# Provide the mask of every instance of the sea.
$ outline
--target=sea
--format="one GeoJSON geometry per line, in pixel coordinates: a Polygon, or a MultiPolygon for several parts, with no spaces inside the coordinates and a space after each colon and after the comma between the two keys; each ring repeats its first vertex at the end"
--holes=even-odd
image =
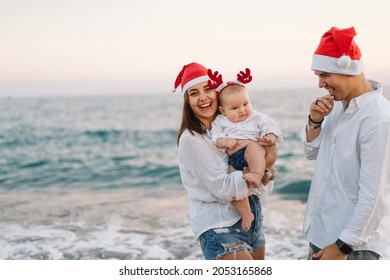
{"type": "MultiPolygon", "coordinates": [[[[181,184],[178,164],[176,139],[181,117],[183,99],[181,93],[169,93],[91,96],[0,97],[0,260],[203,260],[200,247],[191,230],[188,219],[188,202],[187,195],[181,184]]],[[[276,164],[277,174],[274,190],[270,197],[269,207],[264,208],[264,226],[266,241],[266,260],[302,260],[306,258],[308,245],[302,234],[302,221],[314,163],[304,158],[300,138],[301,129],[306,124],[309,104],[318,96],[326,94],[324,90],[314,89],[254,90],[249,93],[254,108],[273,117],[283,132],[284,142],[278,145],[279,157],[276,164]]],[[[386,253],[383,259],[390,259],[390,253],[386,253]]],[[[390,99],[390,93],[388,89],[385,96],[390,99]]]]}

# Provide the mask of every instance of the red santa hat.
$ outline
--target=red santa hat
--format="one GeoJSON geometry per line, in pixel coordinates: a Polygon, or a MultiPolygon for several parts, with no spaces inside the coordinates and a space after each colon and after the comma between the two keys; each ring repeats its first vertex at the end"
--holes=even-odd
{"type": "Polygon", "coordinates": [[[183,95],[190,87],[191,87],[199,83],[206,81],[208,81],[209,78],[207,72],[208,69],[203,66],[203,65],[193,62],[191,63],[183,66],[182,70],[181,70],[176,79],[174,85],[172,92],[175,92],[179,85],[181,85],[183,95]]]}
{"type": "Polygon", "coordinates": [[[353,39],[357,34],[354,27],[344,29],[340,29],[336,27],[333,27],[323,35],[317,49],[314,53],[313,57],[311,70],[316,71],[322,71],[332,73],[350,75],[358,75],[362,73],[364,69],[363,63],[361,57],[361,53],[359,48],[353,39]]]}

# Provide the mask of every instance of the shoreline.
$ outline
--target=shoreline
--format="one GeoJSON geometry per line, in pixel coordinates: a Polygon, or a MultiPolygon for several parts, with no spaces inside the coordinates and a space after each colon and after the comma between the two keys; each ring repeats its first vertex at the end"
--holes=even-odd
{"type": "MultiPolygon", "coordinates": [[[[77,259],[162,260],[199,260],[203,259],[200,247],[194,238],[188,219],[187,196],[183,189],[152,189],[144,190],[136,187],[135,189],[97,190],[40,190],[0,191],[0,201],[5,201],[0,206],[0,244],[2,248],[0,259],[77,259]]],[[[264,232],[266,240],[266,260],[306,260],[308,243],[302,236],[302,225],[305,203],[298,200],[287,200],[276,194],[270,194],[268,207],[263,208],[264,222],[264,232]]],[[[390,254],[386,254],[383,259],[390,259],[390,254]]]]}

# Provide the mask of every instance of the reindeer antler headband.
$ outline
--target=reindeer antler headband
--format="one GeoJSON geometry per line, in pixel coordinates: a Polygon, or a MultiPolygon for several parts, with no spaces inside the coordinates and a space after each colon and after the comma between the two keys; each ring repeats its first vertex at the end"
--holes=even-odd
{"type": "Polygon", "coordinates": [[[243,86],[248,83],[252,81],[252,78],[251,73],[249,68],[246,68],[245,71],[241,71],[237,74],[237,78],[236,80],[227,82],[223,82],[222,77],[223,76],[217,72],[219,71],[215,71],[214,74],[211,69],[208,69],[208,75],[210,79],[208,80],[208,84],[210,88],[217,89],[215,90],[219,93],[225,88],[229,86],[234,84],[243,86]]]}

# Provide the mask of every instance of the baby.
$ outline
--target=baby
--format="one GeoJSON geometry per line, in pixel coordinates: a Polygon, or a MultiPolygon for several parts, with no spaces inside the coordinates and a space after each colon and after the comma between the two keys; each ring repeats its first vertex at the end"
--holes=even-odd
{"type": "MultiPolygon", "coordinates": [[[[281,132],[272,118],[253,109],[246,89],[244,85],[252,80],[248,67],[245,72],[241,71],[237,76],[237,80],[232,82],[224,83],[221,76],[217,72],[213,73],[209,68],[208,74],[210,79],[209,86],[217,91],[219,102],[219,109],[221,114],[217,116],[212,124],[211,135],[213,141],[217,147],[225,149],[229,157],[229,173],[238,170],[243,170],[248,167],[249,172],[243,172],[243,178],[248,181],[251,187],[261,187],[274,178],[275,172],[274,164],[277,158],[276,142],[281,139],[281,132]]],[[[231,202],[242,218],[242,227],[244,231],[248,231],[254,218],[249,206],[248,199],[231,202]]]]}

